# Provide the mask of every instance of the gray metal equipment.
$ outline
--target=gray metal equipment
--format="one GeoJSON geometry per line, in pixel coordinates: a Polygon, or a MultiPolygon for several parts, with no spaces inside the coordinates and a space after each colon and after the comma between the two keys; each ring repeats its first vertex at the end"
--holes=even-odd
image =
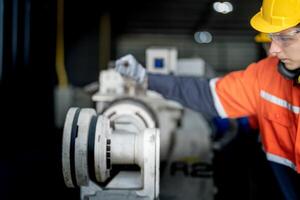
{"type": "Polygon", "coordinates": [[[72,108],[68,111],[65,122],[63,134],[62,159],[63,173],[65,183],[68,188],[80,187],[81,191],[81,199],[157,199],[159,192],[159,131],[155,126],[155,122],[152,115],[148,111],[138,104],[127,102],[120,102],[107,109],[104,115],[97,115],[95,109],[86,109],[72,108]],[[128,166],[137,166],[132,170],[128,170],[128,166]],[[123,109],[127,109],[125,113],[123,109]]]}

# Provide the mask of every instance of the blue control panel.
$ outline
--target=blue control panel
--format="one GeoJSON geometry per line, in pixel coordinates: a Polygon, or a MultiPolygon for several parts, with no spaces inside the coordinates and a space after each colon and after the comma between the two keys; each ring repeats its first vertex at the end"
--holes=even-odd
{"type": "Polygon", "coordinates": [[[158,69],[164,68],[165,62],[164,64],[164,59],[162,58],[155,58],[154,61],[154,68],[160,68],[158,69]]]}

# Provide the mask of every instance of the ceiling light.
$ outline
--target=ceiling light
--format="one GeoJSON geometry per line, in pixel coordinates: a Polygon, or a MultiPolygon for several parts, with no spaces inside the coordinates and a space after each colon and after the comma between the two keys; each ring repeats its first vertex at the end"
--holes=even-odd
{"type": "Polygon", "coordinates": [[[233,7],[231,3],[229,2],[215,2],[213,5],[213,7],[215,11],[223,14],[227,14],[233,11],[233,7]]]}
{"type": "Polygon", "coordinates": [[[212,41],[212,37],[211,33],[210,33],[206,31],[199,31],[194,34],[194,38],[197,43],[202,43],[200,44],[206,43],[210,43],[212,41]]]}

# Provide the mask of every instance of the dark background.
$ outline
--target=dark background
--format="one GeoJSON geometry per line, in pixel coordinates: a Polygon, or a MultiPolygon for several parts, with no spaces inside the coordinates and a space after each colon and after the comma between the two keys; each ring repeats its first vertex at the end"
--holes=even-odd
{"type": "MultiPolygon", "coordinates": [[[[2,41],[0,45],[1,50],[0,111],[1,115],[0,132],[0,199],[79,199],[78,189],[69,189],[64,186],[61,168],[61,145],[62,129],[54,126],[54,89],[57,84],[55,68],[56,20],[56,0],[0,0],[2,22],[0,30],[2,41]]],[[[248,36],[250,41],[256,33],[249,27],[249,19],[259,8],[260,1],[250,0],[235,0],[238,6],[237,11],[226,16],[213,12],[211,8],[212,0],[164,0],[141,1],[136,0],[118,1],[65,0],[65,40],[66,66],[70,82],[75,86],[83,86],[97,80],[99,69],[107,67],[99,65],[98,51],[99,35],[99,16],[110,12],[112,29],[110,54],[112,59],[116,59],[117,53],[115,47],[117,39],[124,34],[163,33],[167,35],[174,35],[178,34],[189,35],[202,28],[208,29],[220,36],[248,36]]],[[[250,186],[257,183],[255,179],[250,180],[249,175],[240,161],[245,152],[237,150],[248,145],[252,148],[259,148],[244,138],[236,140],[234,144],[218,154],[215,161],[216,179],[220,187],[220,199],[257,199],[257,196],[249,195],[255,193],[264,198],[269,187],[273,187],[275,183],[262,185],[266,190],[251,190],[250,186]]],[[[257,156],[253,151],[247,151],[250,161],[257,156]]],[[[258,174],[254,165],[252,174],[258,174]]]]}

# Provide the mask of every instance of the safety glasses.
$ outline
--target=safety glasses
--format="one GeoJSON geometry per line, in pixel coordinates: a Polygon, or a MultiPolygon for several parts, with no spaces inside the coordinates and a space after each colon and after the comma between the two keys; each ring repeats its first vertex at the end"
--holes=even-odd
{"type": "Polygon", "coordinates": [[[296,28],[286,33],[270,33],[269,36],[271,40],[275,42],[279,45],[285,47],[286,47],[290,45],[297,40],[298,33],[300,33],[300,28],[296,28]]]}

